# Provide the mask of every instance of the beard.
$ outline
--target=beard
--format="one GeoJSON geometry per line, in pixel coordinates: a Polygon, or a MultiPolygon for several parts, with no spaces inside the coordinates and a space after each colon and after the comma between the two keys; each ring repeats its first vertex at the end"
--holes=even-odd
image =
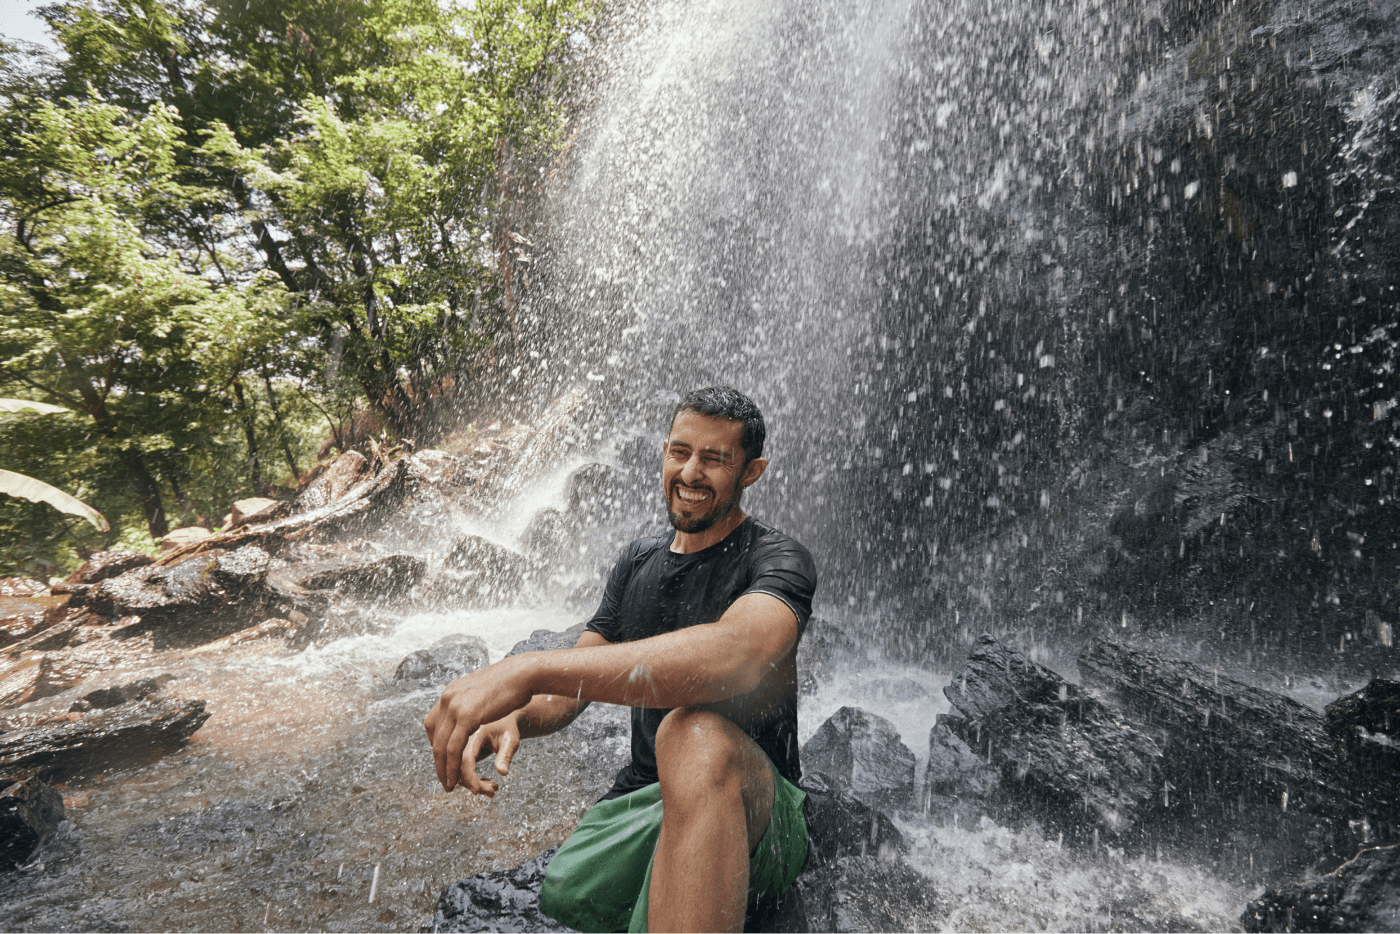
{"type": "Polygon", "coordinates": [[[703,488],[714,494],[714,507],[702,515],[690,517],[684,516],[673,510],[670,505],[677,483],[673,483],[672,488],[667,497],[667,508],[669,521],[677,531],[688,534],[700,533],[708,529],[730,512],[739,501],[740,487],[736,481],[734,488],[728,497],[722,500],[716,491],[710,488],[703,488]]]}

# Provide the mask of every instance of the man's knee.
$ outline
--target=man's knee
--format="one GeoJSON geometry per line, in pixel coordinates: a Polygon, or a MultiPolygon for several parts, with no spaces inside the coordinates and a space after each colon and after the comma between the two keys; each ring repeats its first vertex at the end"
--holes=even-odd
{"type": "Polygon", "coordinates": [[[717,713],[693,707],[673,709],[662,721],[656,733],[656,756],[663,789],[670,783],[697,779],[709,782],[727,779],[742,782],[742,741],[747,738],[731,721],[717,713]]]}

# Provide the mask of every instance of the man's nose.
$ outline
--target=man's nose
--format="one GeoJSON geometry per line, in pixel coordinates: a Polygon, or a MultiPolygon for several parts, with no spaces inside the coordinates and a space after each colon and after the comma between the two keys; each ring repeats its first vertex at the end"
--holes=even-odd
{"type": "Polygon", "coordinates": [[[689,486],[703,478],[702,463],[698,455],[693,455],[687,461],[682,470],[680,476],[681,480],[689,486]]]}

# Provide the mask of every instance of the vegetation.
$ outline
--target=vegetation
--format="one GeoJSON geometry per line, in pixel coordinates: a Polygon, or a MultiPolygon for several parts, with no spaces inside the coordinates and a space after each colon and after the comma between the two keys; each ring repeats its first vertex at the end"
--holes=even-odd
{"type": "Polygon", "coordinates": [[[0,501],[0,573],[52,571],[93,548],[152,542],[176,524],[202,520],[213,525],[230,499],[296,480],[315,460],[315,436],[368,409],[393,436],[422,443],[471,397],[474,376],[514,341],[510,213],[511,177],[552,153],[564,130],[557,90],[575,33],[589,22],[589,0],[484,0],[456,5],[417,0],[63,0],[43,10],[64,56],[0,49],[0,393],[61,406],[73,413],[39,420],[0,415],[5,466],[78,494],[112,517],[117,529],[106,535],[11,500],[0,501]]]}

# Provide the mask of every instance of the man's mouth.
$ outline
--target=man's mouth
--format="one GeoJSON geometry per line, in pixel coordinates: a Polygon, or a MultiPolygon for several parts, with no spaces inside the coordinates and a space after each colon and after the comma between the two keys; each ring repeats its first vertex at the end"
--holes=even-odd
{"type": "Polygon", "coordinates": [[[684,504],[693,505],[701,503],[710,497],[710,492],[702,490],[695,490],[679,485],[675,485],[673,490],[677,498],[684,504]]]}

